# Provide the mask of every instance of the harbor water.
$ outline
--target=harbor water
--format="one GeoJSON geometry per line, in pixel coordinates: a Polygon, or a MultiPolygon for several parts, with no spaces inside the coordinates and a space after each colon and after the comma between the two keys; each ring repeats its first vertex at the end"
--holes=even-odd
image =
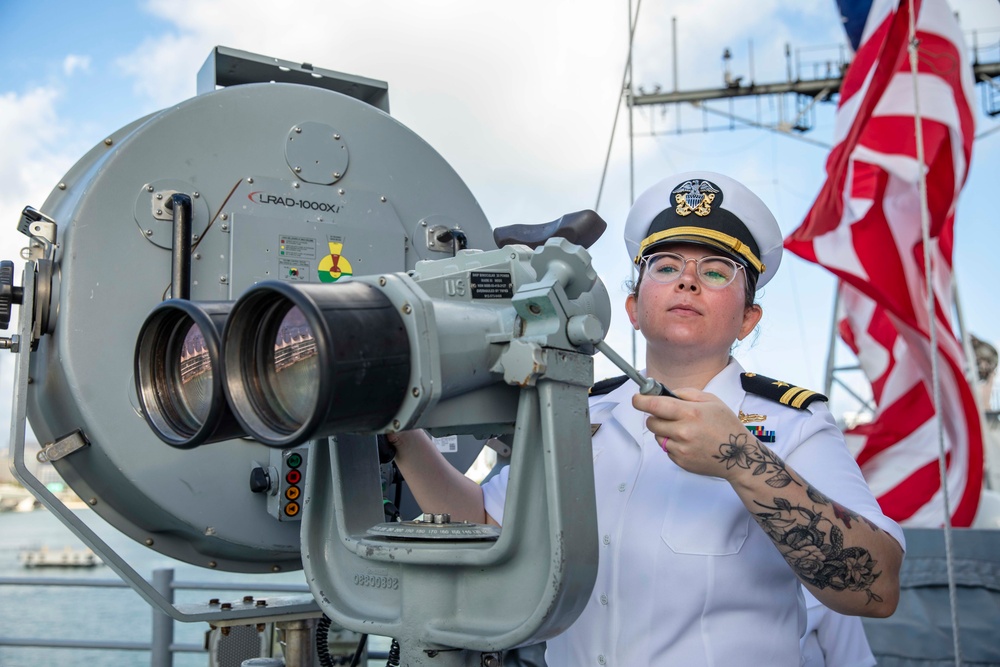
{"type": "MultiPolygon", "coordinates": [[[[150,642],[153,612],[149,604],[130,588],[90,588],[62,586],[36,586],[4,585],[0,588],[0,635],[5,638],[100,641],[150,642]]],[[[30,512],[0,512],[0,577],[35,577],[119,581],[118,576],[108,566],[29,569],[22,564],[21,552],[45,547],[52,551],[83,548],[84,544],[48,510],[36,509],[30,512]]],[[[302,571],[268,575],[252,575],[211,571],[168,558],[129,539],[85,509],[77,510],[95,531],[149,581],[155,568],[173,568],[175,583],[196,582],[245,582],[251,594],[253,581],[269,584],[306,584],[302,571]]],[[[147,667],[150,663],[149,651],[120,651],[0,646],[0,667],[47,667],[51,665],[85,664],[106,667],[147,667]]],[[[174,640],[176,644],[204,645],[209,626],[205,623],[186,623],[174,622],[174,640]]],[[[195,603],[218,597],[223,600],[240,599],[243,594],[235,591],[176,590],[175,603],[195,603]]],[[[206,667],[209,663],[208,653],[174,653],[174,667],[206,667]]]]}

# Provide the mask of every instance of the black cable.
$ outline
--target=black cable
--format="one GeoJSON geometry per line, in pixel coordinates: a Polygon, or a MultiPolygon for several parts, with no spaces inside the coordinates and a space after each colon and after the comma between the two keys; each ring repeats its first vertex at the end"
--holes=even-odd
{"type": "Polygon", "coordinates": [[[393,638],[389,649],[386,667],[399,667],[400,663],[400,646],[398,641],[394,638],[393,638]]]}
{"type": "Polygon", "coordinates": [[[361,657],[364,652],[368,636],[368,634],[362,634],[358,645],[355,653],[350,664],[350,667],[358,667],[361,657]]]}
{"type": "Polygon", "coordinates": [[[316,635],[316,648],[319,661],[320,667],[335,667],[329,651],[329,630],[331,626],[331,619],[324,614],[319,620],[317,624],[316,635]]]}
{"type": "Polygon", "coordinates": [[[396,508],[401,507],[403,484],[404,480],[397,466],[393,462],[392,466],[393,474],[393,481],[395,485],[395,490],[394,503],[396,508]]]}

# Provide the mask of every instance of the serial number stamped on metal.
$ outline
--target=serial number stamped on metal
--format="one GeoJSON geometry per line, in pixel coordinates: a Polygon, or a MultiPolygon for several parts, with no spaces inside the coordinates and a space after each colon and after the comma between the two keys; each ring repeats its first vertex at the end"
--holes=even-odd
{"type": "Polygon", "coordinates": [[[399,584],[398,578],[389,576],[366,574],[354,574],[354,582],[356,586],[369,587],[379,589],[394,590],[398,590],[399,584]]]}

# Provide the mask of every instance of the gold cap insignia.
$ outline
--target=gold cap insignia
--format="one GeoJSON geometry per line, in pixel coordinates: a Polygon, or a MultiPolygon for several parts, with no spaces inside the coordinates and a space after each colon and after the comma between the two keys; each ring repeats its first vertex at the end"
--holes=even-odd
{"type": "Polygon", "coordinates": [[[719,191],[707,180],[690,180],[683,183],[672,192],[677,206],[675,210],[678,216],[684,217],[693,212],[700,217],[708,216],[711,211],[711,205],[719,191]]]}

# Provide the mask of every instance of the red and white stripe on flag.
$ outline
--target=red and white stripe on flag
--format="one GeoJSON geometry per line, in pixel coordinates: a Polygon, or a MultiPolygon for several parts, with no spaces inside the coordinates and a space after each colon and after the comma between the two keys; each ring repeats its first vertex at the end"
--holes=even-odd
{"type": "Polygon", "coordinates": [[[955,206],[968,169],[975,129],[970,103],[974,85],[960,30],[945,0],[914,0],[919,69],[915,78],[908,59],[910,0],[874,0],[857,53],[844,78],[836,120],[835,143],[826,165],[827,179],[805,221],[784,241],[787,249],[832,271],[840,278],[844,318],[838,323],[842,337],[854,349],[872,384],[877,407],[875,421],[848,434],[859,439],[857,459],[886,514],[910,526],[941,526],[946,519],[938,464],[939,438],[932,393],[932,363],[919,186],[920,171],[915,126],[918,103],[923,139],[927,197],[930,219],[930,245],[942,424],[946,451],[947,479],[953,526],[970,526],[977,510],[983,475],[983,434],[975,398],[963,372],[963,351],[949,321],[952,309],[951,266],[955,206]]]}

